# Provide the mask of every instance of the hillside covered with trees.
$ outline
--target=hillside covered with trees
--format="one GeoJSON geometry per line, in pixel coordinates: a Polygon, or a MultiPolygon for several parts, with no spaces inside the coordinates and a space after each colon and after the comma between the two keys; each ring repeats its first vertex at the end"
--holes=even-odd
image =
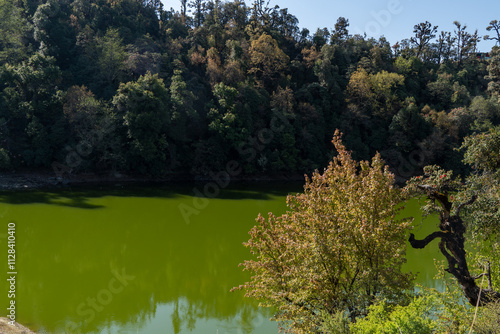
{"type": "Polygon", "coordinates": [[[492,34],[484,37],[457,21],[453,31],[443,31],[429,22],[415,22],[413,35],[396,43],[350,34],[348,18],[340,17],[333,26],[310,31],[299,28],[295,15],[264,0],[255,0],[250,7],[242,1],[180,0],[180,10],[165,10],[159,0],[0,0],[0,171],[54,171],[57,176],[80,173],[145,175],[159,178],[182,174],[193,178],[218,176],[224,170],[242,176],[265,175],[270,177],[308,174],[303,194],[289,195],[287,214],[259,216],[246,244],[255,256],[241,265],[255,275],[237,288],[276,310],[274,319],[295,333],[463,333],[472,328],[478,333],[498,333],[500,293],[500,195],[500,47],[496,46],[486,55],[478,52],[477,45],[482,38],[500,41],[500,24],[497,20],[483,23],[492,34]],[[436,239],[445,261],[437,264],[446,283],[446,292],[415,286],[413,274],[402,271],[408,239],[409,245],[420,250],[436,239]],[[430,200],[423,205],[425,214],[439,214],[439,226],[422,240],[414,238],[411,219],[399,216],[404,200],[417,197],[430,200]],[[395,182],[409,180],[404,187],[396,187],[395,182]]]}
{"type": "MultiPolygon", "coordinates": [[[[464,172],[459,148],[465,136],[486,131],[492,126],[500,124],[500,55],[497,47],[490,53],[491,60],[478,59],[475,52],[481,36],[457,21],[453,32],[441,31],[429,22],[415,23],[414,35],[392,45],[384,38],[376,39],[350,34],[348,18],[339,17],[334,27],[320,28],[314,32],[299,28],[297,18],[286,9],[268,6],[265,1],[257,0],[249,7],[242,1],[180,1],[180,11],[165,10],[159,0],[0,0],[0,166],[1,170],[53,169],[59,174],[69,173],[122,171],[126,173],[159,176],[188,171],[192,175],[207,175],[211,172],[225,170],[227,162],[236,161],[245,174],[304,174],[326,165],[333,153],[331,138],[336,128],[344,133],[344,142],[356,159],[367,159],[378,151],[398,177],[407,178],[420,172],[423,165],[438,164],[458,172],[464,172]]],[[[500,41],[498,21],[484,22],[494,34],[488,38],[500,41]]]]}

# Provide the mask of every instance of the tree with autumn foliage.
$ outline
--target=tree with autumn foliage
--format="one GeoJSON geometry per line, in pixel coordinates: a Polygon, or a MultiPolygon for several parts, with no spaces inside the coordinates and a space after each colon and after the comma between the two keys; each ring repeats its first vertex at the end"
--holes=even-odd
{"type": "Polygon", "coordinates": [[[401,273],[401,265],[405,262],[406,236],[411,227],[411,219],[397,219],[398,213],[403,209],[400,205],[402,198],[400,190],[394,186],[394,177],[378,153],[370,161],[355,162],[341,140],[341,135],[337,130],[333,142],[338,153],[323,172],[316,171],[311,178],[307,178],[303,193],[289,196],[286,202],[290,210],[278,218],[271,213],[267,219],[259,215],[256,226],[250,231],[250,240],[245,244],[255,256],[254,260],[245,261],[242,266],[253,273],[252,280],[237,288],[246,290],[246,296],[260,300],[262,305],[276,308],[275,320],[297,333],[318,332],[324,318],[343,312],[352,320],[366,313],[369,306],[379,298],[385,298],[395,303],[401,300],[404,291],[412,287],[413,275],[401,273]]]}
{"type": "Polygon", "coordinates": [[[249,49],[250,63],[251,67],[248,71],[249,74],[255,76],[258,83],[262,83],[266,87],[272,87],[272,83],[281,77],[286,69],[290,58],[280,49],[278,42],[269,35],[264,33],[257,39],[252,41],[249,49]]]}

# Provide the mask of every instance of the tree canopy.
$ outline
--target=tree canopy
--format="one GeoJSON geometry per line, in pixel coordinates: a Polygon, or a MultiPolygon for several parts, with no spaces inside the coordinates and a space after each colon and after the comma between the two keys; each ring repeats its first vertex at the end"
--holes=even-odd
{"type": "MultiPolygon", "coordinates": [[[[334,128],[340,128],[345,134],[344,141],[356,159],[370,159],[378,150],[400,182],[419,173],[424,165],[435,164],[460,172],[469,172],[455,151],[466,136],[484,131],[500,123],[498,92],[498,47],[491,51],[491,60],[476,56],[478,37],[476,32],[456,21],[454,31],[442,31],[430,22],[413,23],[413,35],[402,41],[368,38],[350,33],[348,18],[339,17],[332,27],[319,27],[313,32],[299,28],[297,18],[285,8],[273,6],[267,1],[255,1],[248,5],[241,1],[181,1],[178,10],[163,8],[160,1],[51,0],[47,1],[0,1],[0,117],[5,120],[0,140],[0,147],[8,158],[3,170],[50,168],[54,163],[65,165],[69,146],[80,164],[66,169],[70,173],[107,173],[119,170],[124,173],[161,176],[187,172],[193,177],[209,175],[211,171],[224,170],[227,161],[234,160],[244,167],[242,174],[302,175],[327,164],[330,154],[329,143],[334,128]],[[96,124],[107,124],[106,136],[113,139],[112,149],[93,143],[92,154],[83,156],[75,150],[82,138],[75,135],[75,122],[64,111],[64,104],[76,97],[76,86],[83,95],[92,96],[101,111],[94,114],[96,124]],[[114,103],[124,98],[124,87],[132,88],[146,78],[154,78],[164,85],[163,97],[143,110],[145,114],[164,115],[168,121],[134,122],[144,117],[130,95],[127,103],[114,103]],[[275,117],[286,120],[286,128],[274,133],[270,142],[249,144],[262,132],[274,128],[275,117]],[[150,136],[158,135],[164,139],[146,140],[149,126],[155,126],[150,136]],[[422,158],[418,163],[409,163],[415,154],[422,158]],[[250,160],[244,150],[256,150],[250,160]],[[154,169],[150,164],[157,158],[159,162],[154,169]]],[[[498,23],[484,22],[490,32],[495,33],[498,23]]]]}
{"type": "Polygon", "coordinates": [[[257,217],[257,225],[250,231],[251,239],[245,244],[257,258],[243,263],[245,269],[252,272],[252,280],[239,288],[246,290],[246,295],[260,300],[263,305],[277,308],[276,319],[286,325],[290,321],[291,328],[298,333],[311,333],[322,325],[322,312],[329,314],[346,311],[352,319],[366,314],[369,306],[378,298],[386,298],[395,303],[401,298],[401,294],[412,286],[413,275],[401,273],[401,266],[405,261],[406,234],[411,227],[411,219],[397,219],[398,213],[403,209],[399,204],[402,199],[401,191],[394,186],[394,176],[377,153],[371,161],[356,162],[342,143],[337,132],[333,142],[338,153],[323,173],[316,172],[307,180],[302,194],[290,195],[287,200],[289,211],[278,218],[271,213],[267,219],[262,216],[257,217]]]}

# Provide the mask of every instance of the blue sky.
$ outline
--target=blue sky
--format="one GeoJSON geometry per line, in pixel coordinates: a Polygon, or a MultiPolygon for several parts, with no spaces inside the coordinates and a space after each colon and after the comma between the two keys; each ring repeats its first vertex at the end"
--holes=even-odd
{"type": "MultiPolygon", "coordinates": [[[[468,26],[468,30],[471,34],[477,29],[480,36],[487,34],[486,28],[491,20],[500,20],[500,1],[496,0],[433,0],[356,0],[271,0],[270,6],[278,5],[282,8],[288,8],[290,13],[298,17],[300,28],[307,28],[313,33],[319,27],[332,29],[338,17],[343,16],[350,20],[350,33],[365,33],[370,37],[378,38],[383,35],[393,44],[401,39],[410,38],[413,34],[413,26],[418,23],[428,21],[434,25],[438,25],[438,34],[441,30],[453,32],[454,26],[452,22],[456,20],[468,26]]],[[[161,0],[166,8],[180,9],[180,0],[161,0]]],[[[481,41],[478,48],[482,51],[489,51],[494,44],[490,41],[481,41]]],[[[252,0],[246,0],[247,4],[251,4],[252,0]]]]}

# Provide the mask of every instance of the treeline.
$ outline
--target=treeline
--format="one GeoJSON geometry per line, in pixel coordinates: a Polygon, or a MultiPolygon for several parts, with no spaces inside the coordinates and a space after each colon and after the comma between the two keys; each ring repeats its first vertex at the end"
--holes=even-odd
{"type": "MultiPolygon", "coordinates": [[[[3,170],[54,168],[57,173],[104,172],[119,171],[160,176],[183,171],[204,175],[226,169],[228,162],[236,161],[244,173],[302,173],[326,166],[332,155],[331,139],[335,129],[342,129],[347,146],[359,160],[369,158],[378,150],[397,174],[403,178],[418,173],[423,165],[436,164],[461,171],[461,154],[457,149],[465,136],[486,130],[500,123],[500,55],[496,47],[487,61],[475,55],[480,37],[456,21],[454,32],[440,32],[427,21],[414,26],[414,36],[392,45],[384,38],[376,39],[349,34],[349,21],[341,16],[332,29],[323,28],[313,32],[299,28],[297,18],[285,9],[267,6],[265,1],[257,0],[249,7],[242,1],[181,0],[180,11],[165,10],[159,0],[0,0],[0,166],[3,170]]],[[[488,38],[500,41],[499,23],[493,20],[487,28],[498,34],[488,38]]]]}

